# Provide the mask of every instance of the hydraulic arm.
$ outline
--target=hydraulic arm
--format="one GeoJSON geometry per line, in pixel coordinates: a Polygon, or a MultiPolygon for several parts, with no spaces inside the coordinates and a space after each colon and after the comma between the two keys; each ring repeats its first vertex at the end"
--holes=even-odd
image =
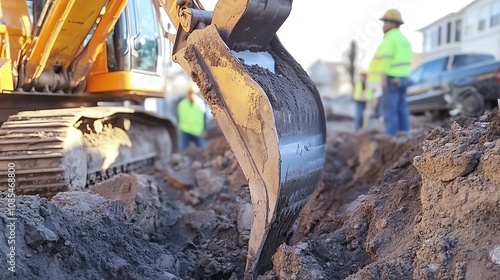
{"type": "Polygon", "coordinates": [[[66,0],[56,1],[52,0],[45,4],[34,30],[34,38],[26,48],[27,52],[22,59],[20,72],[21,76],[20,83],[24,90],[29,91],[34,87],[42,91],[45,86],[47,91],[55,92],[59,90],[71,90],[84,80],[97,56],[102,50],[108,36],[128,1],[116,0],[97,0],[93,1],[73,0],[66,0]],[[85,49],[81,50],[84,41],[88,36],[94,25],[97,25],[85,49]]]}
{"type": "Polygon", "coordinates": [[[163,6],[177,28],[173,57],[198,84],[248,180],[251,195],[253,211],[251,234],[249,243],[246,273],[246,279],[254,279],[271,268],[271,258],[280,244],[286,242],[296,218],[318,183],[324,162],[325,140],[325,116],[318,92],[306,73],[285,49],[276,36],[276,32],[291,12],[292,0],[277,0],[271,1],[249,0],[243,1],[219,0],[213,12],[205,11],[198,1],[169,1],[163,6]]]}

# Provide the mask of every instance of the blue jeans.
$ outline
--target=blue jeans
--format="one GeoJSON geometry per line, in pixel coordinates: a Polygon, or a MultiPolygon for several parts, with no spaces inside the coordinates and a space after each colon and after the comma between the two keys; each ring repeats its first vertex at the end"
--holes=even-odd
{"type": "Polygon", "coordinates": [[[364,101],[356,101],[355,99],[355,114],[354,118],[355,124],[355,131],[357,131],[362,128],[364,113],[365,108],[366,106],[366,102],[364,101]]]}
{"type": "Polygon", "coordinates": [[[392,136],[401,131],[410,131],[410,123],[409,112],[406,99],[406,91],[410,82],[408,78],[400,78],[400,85],[394,85],[391,81],[392,77],[387,77],[387,88],[383,90],[381,101],[381,110],[384,121],[386,133],[392,136]]]}
{"type": "Polygon", "coordinates": [[[197,146],[201,148],[205,148],[206,144],[202,136],[197,136],[181,131],[180,130],[181,142],[181,151],[185,149],[189,146],[190,142],[192,142],[197,146]]]}

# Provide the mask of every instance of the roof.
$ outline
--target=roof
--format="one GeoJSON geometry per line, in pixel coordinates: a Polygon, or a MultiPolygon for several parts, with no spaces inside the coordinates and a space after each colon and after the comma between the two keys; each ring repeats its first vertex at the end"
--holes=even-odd
{"type": "Polygon", "coordinates": [[[465,6],[461,9],[459,11],[448,14],[419,29],[416,31],[421,32],[422,32],[432,26],[441,21],[454,16],[461,15],[466,9],[475,4],[481,0],[475,0],[465,6]]]}
{"type": "Polygon", "coordinates": [[[460,15],[462,12],[462,10],[458,11],[460,12],[454,12],[446,15],[436,20],[431,23],[426,25],[426,26],[422,27],[416,31],[421,32],[422,32],[439,22],[444,20],[448,18],[455,17],[453,16],[460,15]]]}

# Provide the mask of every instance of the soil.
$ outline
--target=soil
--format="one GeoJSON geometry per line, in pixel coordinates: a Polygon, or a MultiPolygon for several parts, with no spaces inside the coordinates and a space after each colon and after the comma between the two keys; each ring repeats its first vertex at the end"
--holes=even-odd
{"type": "MultiPolygon", "coordinates": [[[[477,119],[462,119],[441,128],[424,128],[391,138],[378,131],[329,133],[327,155],[321,183],[301,213],[293,238],[286,244],[281,245],[272,259],[273,267],[262,279],[500,279],[500,174],[497,170],[500,159],[500,112],[496,111],[477,119]]],[[[16,274],[4,268],[0,270],[1,279],[243,279],[250,226],[251,209],[250,196],[245,178],[226,142],[214,128],[205,151],[191,147],[185,154],[174,154],[167,171],[152,170],[140,174],[122,175],[102,183],[116,188],[111,197],[95,188],[92,192],[61,192],[50,200],[36,196],[17,196],[15,215],[16,274]]],[[[10,222],[8,212],[1,210],[0,215],[0,261],[6,263],[10,222]]],[[[8,209],[8,193],[3,193],[0,199],[0,209],[8,209]]]]}

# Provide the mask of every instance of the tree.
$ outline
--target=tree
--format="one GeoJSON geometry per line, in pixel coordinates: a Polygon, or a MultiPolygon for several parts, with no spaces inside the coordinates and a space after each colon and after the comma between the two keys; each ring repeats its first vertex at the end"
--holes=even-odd
{"type": "Polygon", "coordinates": [[[350,76],[352,86],[353,86],[354,89],[355,80],[356,60],[358,52],[358,49],[357,44],[355,40],[351,40],[347,54],[348,61],[347,70],[350,76]]]}

